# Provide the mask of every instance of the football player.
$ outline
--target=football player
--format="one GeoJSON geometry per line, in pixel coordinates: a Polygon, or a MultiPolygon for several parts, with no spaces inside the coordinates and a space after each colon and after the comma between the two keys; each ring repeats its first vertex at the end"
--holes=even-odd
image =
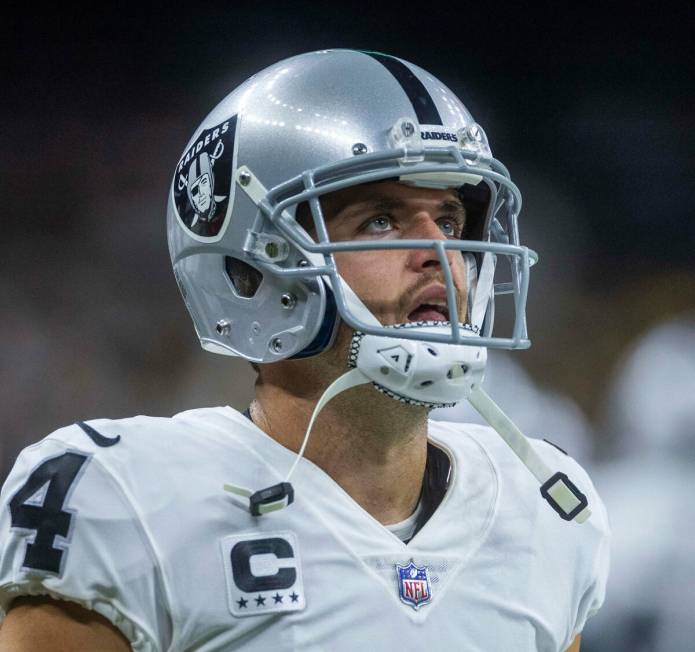
{"type": "Polygon", "coordinates": [[[375,650],[578,650],[582,628],[604,602],[610,535],[605,509],[586,473],[570,456],[541,440],[527,439],[481,389],[487,348],[528,348],[525,308],[530,268],[538,256],[520,243],[517,220],[522,200],[504,165],[493,157],[484,131],[447,86],[414,64],[376,52],[325,50],[286,59],[255,75],[225,98],[198,127],[177,163],[169,196],[168,235],[174,274],[204,349],[249,360],[258,370],[256,399],[244,414],[225,407],[189,410],[170,418],[103,419],[66,426],[22,452],[2,491],[0,519],[0,651],[24,652],[65,649],[158,651],[348,650],[365,641],[375,650]],[[468,399],[491,427],[427,421],[429,409],[468,399]],[[214,174],[216,199],[202,220],[190,183],[198,180],[203,159],[214,174]],[[493,329],[495,298],[507,295],[514,316],[506,334],[493,329]]]}

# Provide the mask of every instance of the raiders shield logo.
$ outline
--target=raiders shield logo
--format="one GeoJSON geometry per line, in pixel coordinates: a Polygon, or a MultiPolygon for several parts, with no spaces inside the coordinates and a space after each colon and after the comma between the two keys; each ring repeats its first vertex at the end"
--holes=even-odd
{"type": "Polygon", "coordinates": [[[193,234],[204,237],[214,237],[218,235],[224,223],[230,199],[235,135],[237,120],[236,115],[214,127],[204,130],[179,161],[173,183],[174,200],[179,217],[183,223],[193,234]]]}

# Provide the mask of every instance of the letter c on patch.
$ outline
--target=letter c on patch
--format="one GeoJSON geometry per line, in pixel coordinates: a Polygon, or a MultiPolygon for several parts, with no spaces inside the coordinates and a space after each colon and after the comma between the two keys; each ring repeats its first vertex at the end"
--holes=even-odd
{"type": "Polygon", "coordinates": [[[281,568],[273,575],[256,576],[252,573],[250,560],[254,555],[271,554],[280,559],[294,559],[294,552],[289,542],[282,538],[269,538],[241,541],[235,544],[230,552],[234,583],[239,589],[247,593],[285,589],[293,585],[297,577],[297,569],[287,567],[281,568]]]}

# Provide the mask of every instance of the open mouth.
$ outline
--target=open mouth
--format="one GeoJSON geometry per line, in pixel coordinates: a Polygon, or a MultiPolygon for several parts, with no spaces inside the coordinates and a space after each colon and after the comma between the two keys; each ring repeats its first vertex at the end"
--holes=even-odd
{"type": "Polygon", "coordinates": [[[429,321],[449,321],[449,311],[447,305],[422,303],[414,310],[408,314],[408,322],[429,321]]]}

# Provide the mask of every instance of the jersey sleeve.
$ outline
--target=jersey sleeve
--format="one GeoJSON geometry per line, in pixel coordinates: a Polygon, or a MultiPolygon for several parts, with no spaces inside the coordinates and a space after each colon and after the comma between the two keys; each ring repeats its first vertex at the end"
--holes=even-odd
{"type": "Polygon", "coordinates": [[[586,475],[587,479],[591,488],[591,507],[593,512],[591,517],[598,534],[598,542],[595,546],[595,550],[591,574],[587,587],[581,597],[579,603],[576,622],[572,639],[582,632],[589,618],[596,614],[605,602],[610,565],[610,546],[612,538],[606,507],[586,475]]]}
{"type": "Polygon", "coordinates": [[[131,500],[127,497],[116,478],[99,461],[101,451],[90,448],[88,440],[84,447],[74,447],[74,432],[64,428],[70,435],[61,437],[59,431],[21,453],[0,494],[0,620],[4,618],[12,600],[19,596],[45,595],[51,598],[75,602],[106,617],[126,636],[135,652],[158,652],[168,648],[172,628],[165,594],[154,548],[131,500]]]}
{"type": "MultiPolygon", "coordinates": [[[[574,525],[572,529],[562,528],[572,533],[571,539],[574,550],[573,565],[575,576],[571,597],[571,611],[574,615],[574,624],[568,628],[567,633],[571,633],[564,649],[583,631],[589,619],[599,611],[605,600],[610,564],[610,548],[612,536],[606,507],[586,469],[564,451],[548,441],[528,438],[537,451],[551,469],[565,472],[569,477],[587,497],[592,514],[586,522],[574,525]]],[[[566,524],[554,519],[556,523],[566,524]]]]}

